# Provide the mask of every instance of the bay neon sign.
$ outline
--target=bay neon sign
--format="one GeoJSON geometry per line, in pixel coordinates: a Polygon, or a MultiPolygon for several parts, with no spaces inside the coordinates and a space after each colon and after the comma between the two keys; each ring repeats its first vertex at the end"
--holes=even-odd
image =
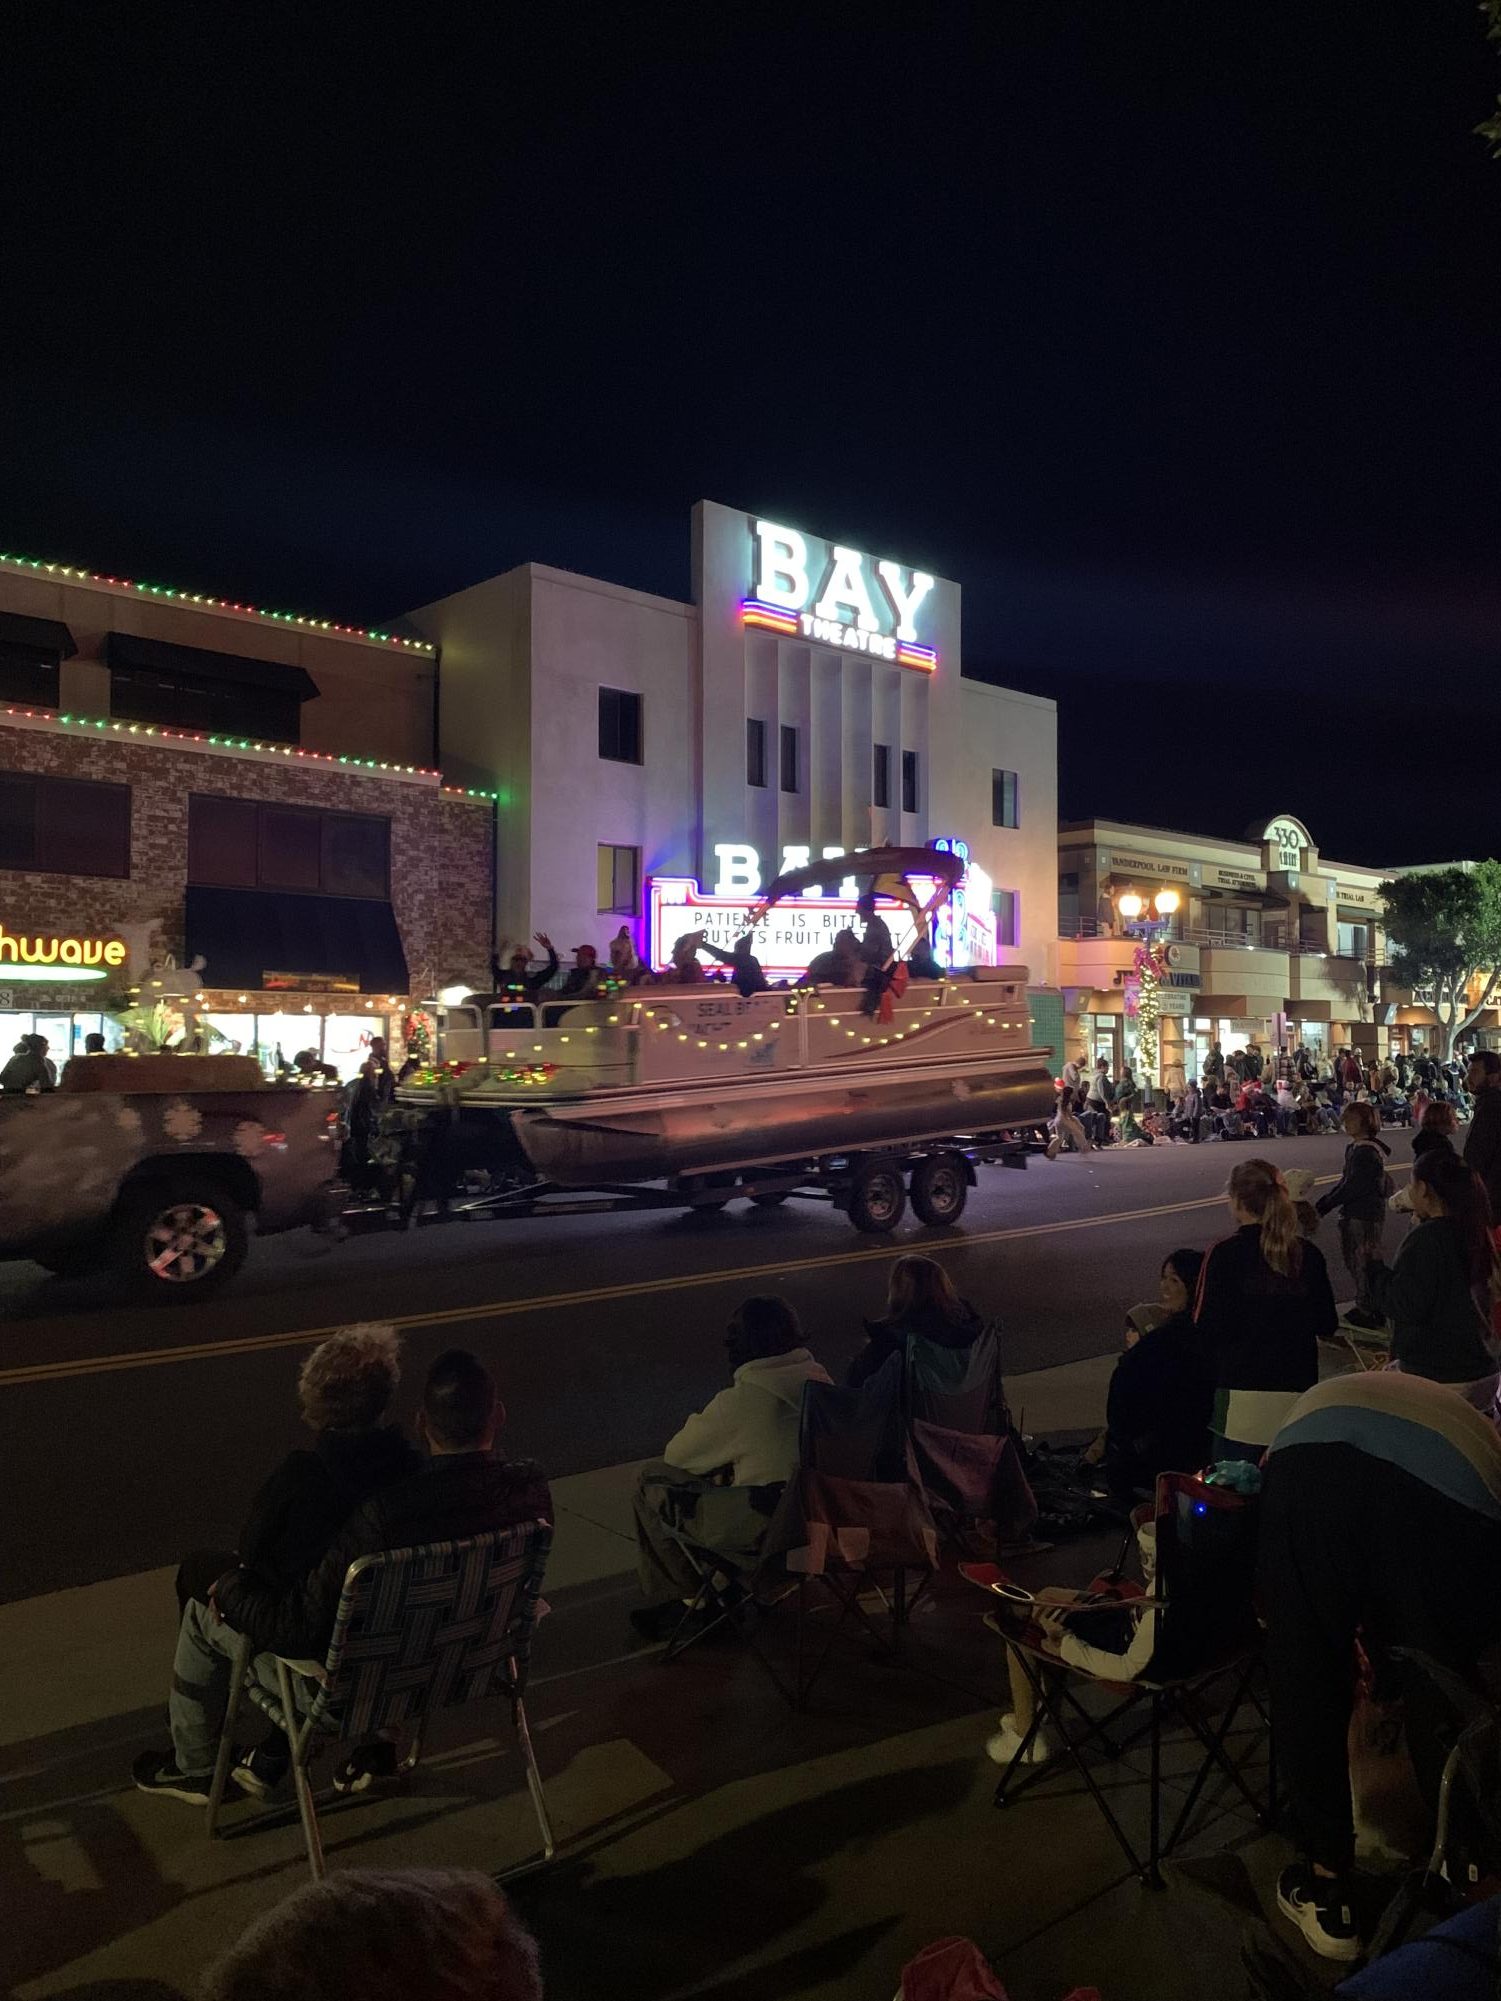
{"type": "Polygon", "coordinates": [[[0,923],[0,983],[23,982],[69,983],[101,980],[124,967],[128,954],[127,942],[117,937],[91,937],[68,934],[12,933],[0,923]]]}
{"type": "Polygon", "coordinates": [[[752,589],[741,605],[742,625],[858,652],[928,673],[936,670],[937,652],[919,640],[918,615],[936,584],[933,575],[884,559],[873,561],[860,551],[838,544],[817,545],[828,551],[816,564],[809,539],[797,530],[759,519],[753,522],[752,589]]]}

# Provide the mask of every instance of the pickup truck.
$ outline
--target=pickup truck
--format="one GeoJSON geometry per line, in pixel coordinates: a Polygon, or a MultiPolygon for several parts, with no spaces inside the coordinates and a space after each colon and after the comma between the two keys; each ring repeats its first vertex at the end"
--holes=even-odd
{"type": "Polygon", "coordinates": [[[96,1056],[74,1059],[54,1092],[0,1095],[0,1258],[29,1259],[67,1277],[109,1269],[136,1300],[182,1301],[206,1297],[228,1283],[246,1256],[250,1221],[264,1235],[323,1221],[340,1155],[334,1094],[297,1086],[267,1085],[252,1058],[232,1056],[96,1056]]]}

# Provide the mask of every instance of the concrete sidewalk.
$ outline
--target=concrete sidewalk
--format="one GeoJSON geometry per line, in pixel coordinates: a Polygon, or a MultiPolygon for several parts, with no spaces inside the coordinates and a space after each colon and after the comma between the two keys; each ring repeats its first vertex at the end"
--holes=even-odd
{"type": "MultiPolygon", "coordinates": [[[[1160,1897],[1139,1887],[1089,1797],[1070,1779],[997,1813],[990,1803],[996,1772],[981,1755],[1005,1678],[972,1590],[951,1579],[923,1599],[898,1664],[866,1647],[839,1648],[808,1714],[791,1713],[745,1648],[705,1645],[667,1668],[632,1640],[626,1614],[635,1601],[630,1505],[634,1465],[557,1482],[558,1533],[546,1593],[554,1609],[537,1634],[529,1709],[562,1852],[550,1868],[518,1880],[513,1893],[539,1935],[552,1996],[887,1997],[914,1951],[943,1932],[969,1933],[996,1959],[1014,2001],[1049,2001],[1075,1984],[1097,1983],[1108,2001],[1196,2001],[1233,1980],[1239,1927],[1261,1906],[1284,1849],[1219,1800],[1160,1897]]],[[[305,1879],[295,1812],[243,1833],[263,1809],[236,1806],[221,1842],[204,1838],[201,1813],[133,1790],[129,1763],[141,1748],[160,1743],[173,1633],[171,1573],[163,1569],[0,1608],[0,1878],[7,1914],[0,1941],[6,1993],[158,2001],[191,1994],[198,1972],[245,1924],[305,1879]]],[[[435,1727],[430,1755],[406,1787],[331,1807],[324,1822],[330,1865],[460,1864],[502,1872],[525,1862],[535,1841],[524,1781],[499,1704],[435,1727]]],[[[1098,1421],[1111,1359],[1015,1378],[1009,1390],[1030,1431],[1086,1428],[1098,1421]]],[[[1014,1566],[1029,1581],[1083,1581],[1104,1553],[1098,1539],[1014,1566]]],[[[1113,1775],[1111,1799],[1136,1834],[1145,1827],[1138,1759],[1113,1775]]],[[[1179,1748],[1167,1763],[1179,1791],[1190,1762],[1179,1748]]],[[[784,1644],[773,1615],[766,1643],[784,1644]]]]}

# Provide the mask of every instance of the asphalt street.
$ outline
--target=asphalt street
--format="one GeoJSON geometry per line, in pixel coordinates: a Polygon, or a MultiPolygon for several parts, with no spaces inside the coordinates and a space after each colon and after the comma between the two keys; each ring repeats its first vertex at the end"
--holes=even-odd
{"type": "MultiPolygon", "coordinates": [[[[1255,1151],[1332,1178],[1344,1143],[1331,1138],[1119,1150],[982,1171],[960,1227],[940,1233],[906,1222],[892,1238],[863,1237],[827,1206],[794,1204],[768,1210],[736,1204],[719,1216],[601,1215],[523,1222],[469,1222],[327,1242],[305,1233],[261,1242],[226,1295],[199,1307],[147,1310],[115,1305],[105,1282],[62,1282],[29,1265],[0,1266],[1,1596],[23,1597],[171,1562],[193,1545],[233,1545],[247,1498],[278,1457],[299,1440],[294,1376],[318,1334],[350,1320],[394,1318],[406,1333],[402,1415],[410,1415],[425,1367],[447,1345],[471,1346],[496,1370],[510,1412],[507,1445],[561,1477],[657,1453],[678,1422],[725,1381],[722,1330],[734,1302],[751,1291],[780,1291],[796,1305],[812,1348],[835,1374],[861,1343],[863,1317],[879,1312],[891,1258],[911,1248],[941,1256],[960,1290],[1001,1323],[1010,1374],[1114,1351],[1126,1307],[1155,1292],[1157,1267],[1170,1248],[1209,1243],[1227,1227],[1222,1192],[1230,1167],[1255,1151]]],[[[1394,1165],[1408,1158],[1408,1136],[1394,1133],[1394,1165]]],[[[1325,1252],[1337,1264],[1333,1225],[1324,1226],[1325,1252]]]]}

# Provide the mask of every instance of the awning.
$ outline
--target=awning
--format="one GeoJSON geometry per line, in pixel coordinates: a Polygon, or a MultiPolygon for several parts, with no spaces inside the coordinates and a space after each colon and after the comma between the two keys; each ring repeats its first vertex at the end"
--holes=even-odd
{"type": "Polygon", "coordinates": [[[69,628],[65,623],[0,611],[0,647],[10,656],[23,655],[28,658],[40,658],[58,661],[74,657],[78,650],[69,628]]]}
{"type": "Polygon", "coordinates": [[[262,659],[112,632],[106,642],[106,661],[111,668],[150,670],[173,676],[216,679],[295,695],[300,702],[316,697],[320,690],[305,669],[262,659]]]}
{"type": "Polygon", "coordinates": [[[1327,999],[1298,998],[1286,1000],[1283,1011],[1292,1019],[1326,1024],[1332,1022],[1332,1002],[1327,999]]]}
{"type": "Polygon", "coordinates": [[[353,988],[363,993],[406,993],[409,973],[391,905],[383,900],[210,887],[188,887],[186,905],[186,945],[188,961],[201,955],[204,961],[203,982],[215,988],[265,989],[268,976],[292,975],[312,987],[323,981],[330,989],[353,988]]]}

